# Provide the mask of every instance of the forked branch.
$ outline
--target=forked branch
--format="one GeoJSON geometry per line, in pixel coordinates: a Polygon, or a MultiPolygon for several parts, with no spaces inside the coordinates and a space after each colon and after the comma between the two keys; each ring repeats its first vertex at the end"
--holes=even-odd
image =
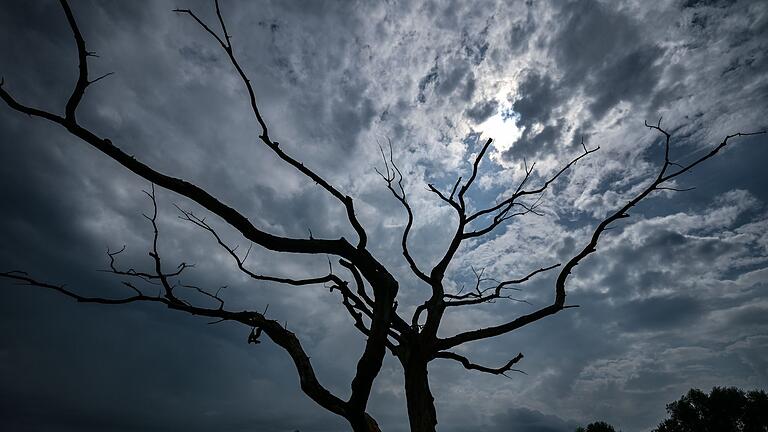
{"type": "Polygon", "coordinates": [[[488,149],[493,141],[492,137],[488,139],[477,154],[473,163],[471,174],[469,178],[465,184],[459,189],[458,198],[458,203],[463,213],[466,209],[465,196],[466,193],[470,188],[477,176],[480,163],[488,149]]]}
{"type": "Polygon", "coordinates": [[[389,148],[388,157],[381,145],[378,145],[384,165],[385,171],[381,172],[378,168],[374,168],[376,172],[385,182],[388,189],[392,194],[401,204],[405,209],[407,213],[407,222],[401,240],[401,247],[402,253],[408,263],[411,270],[421,280],[429,284],[431,283],[429,276],[424,273],[418,266],[410,253],[408,245],[408,237],[414,221],[414,215],[411,207],[407,199],[406,193],[403,184],[403,176],[401,171],[395,162],[393,156],[393,149],[391,141],[387,137],[389,148]]]}
{"type": "MultiPolygon", "coordinates": [[[[187,221],[208,232],[214,237],[220,247],[224,249],[233,259],[241,272],[255,280],[278,283],[295,286],[301,286],[322,284],[332,291],[337,290],[342,294],[342,303],[345,307],[355,322],[355,326],[362,331],[364,335],[369,335],[369,330],[362,320],[363,316],[372,319],[373,315],[372,309],[375,305],[375,301],[365,292],[363,280],[359,272],[350,261],[339,260],[340,264],[349,270],[356,282],[357,292],[350,290],[348,282],[335,275],[329,261],[329,273],[323,276],[308,278],[295,278],[281,277],[258,274],[246,267],[245,262],[251,252],[250,246],[242,258],[238,255],[236,249],[228,245],[211,225],[203,218],[199,217],[190,211],[184,210],[177,206],[177,208],[181,214],[180,219],[187,221]]],[[[398,338],[398,334],[393,333],[393,337],[398,338]]],[[[402,322],[399,328],[403,329],[402,322]]]]}
{"type": "Polygon", "coordinates": [[[479,275],[475,270],[476,282],[475,289],[462,294],[451,294],[447,293],[443,296],[447,299],[445,303],[446,306],[458,306],[478,304],[505,298],[522,302],[526,302],[523,300],[519,300],[503,294],[504,289],[511,289],[510,285],[518,285],[526,282],[536,275],[553,269],[560,266],[560,264],[556,264],[547,267],[543,267],[533,271],[522,278],[502,281],[496,281],[489,278],[483,278],[481,272],[479,275]],[[494,286],[481,288],[481,283],[486,281],[493,281],[497,283],[494,286]]]}
{"type": "MultiPolygon", "coordinates": [[[[555,284],[555,298],[552,304],[508,322],[498,325],[465,332],[443,339],[439,339],[436,344],[437,349],[445,350],[467,342],[498,336],[517,329],[567,308],[572,307],[565,304],[566,294],[566,281],[576,266],[597,250],[597,245],[601,236],[614,221],[629,217],[629,210],[634,207],[664,183],[686,172],[715,155],[727,145],[730,139],[735,137],[765,134],[766,131],[750,133],[738,133],[726,136],[723,141],[706,154],[686,165],[682,165],[671,162],[669,155],[671,134],[661,129],[660,122],[655,126],[646,124],[649,128],[659,131],[665,138],[665,160],[661,167],[657,176],[650,184],[623,206],[602,220],[596,227],[587,245],[575,255],[562,267],[555,284]],[[678,170],[673,173],[667,174],[669,166],[679,166],[678,170]]],[[[585,146],[585,154],[574,160],[574,162],[588,153],[585,146]]]]}
{"type": "MultiPolygon", "coordinates": [[[[599,146],[588,150],[582,139],[582,147],[584,151],[578,156],[571,160],[553,175],[546,180],[537,188],[527,190],[523,189],[533,173],[535,162],[529,167],[525,163],[525,175],[512,195],[491,207],[480,210],[472,214],[467,216],[466,221],[469,223],[482,216],[492,213],[499,212],[498,215],[507,213],[516,203],[517,199],[524,196],[541,194],[556,180],[561,176],[580,160],[593,153],[599,150],[599,146]]],[[[494,227],[500,223],[494,220],[494,224],[490,225],[494,227]]]]}
{"type": "Polygon", "coordinates": [[[213,30],[190,9],[173,9],[177,13],[189,15],[209,34],[215,39],[225,52],[247,90],[251,109],[261,130],[260,140],[280,158],[327,191],[344,205],[346,210],[349,221],[359,238],[357,248],[364,249],[367,244],[367,234],[355,214],[353,199],[349,196],[342,193],[322,177],[296,159],[286,153],[280,148],[280,144],[270,138],[267,124],[262,115],[257,104],[255,93],[250,80],[237,60],[221,11],[218,0],[214,0],[217,16],[225,38],[222,38],[213,30]]]}

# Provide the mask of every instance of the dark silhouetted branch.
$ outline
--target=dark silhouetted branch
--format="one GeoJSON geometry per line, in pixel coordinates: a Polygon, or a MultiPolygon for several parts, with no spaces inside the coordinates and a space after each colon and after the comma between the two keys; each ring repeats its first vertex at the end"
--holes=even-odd
{"type": "Polygon", "coordinates": [[[490,146],[494,139],[489,138],[482,147],[476,156],[472,167],[472,171],[470,176],[466,183],[459,189],[458,198],[459,204],[461,208],[462,212],[466,209],[466,206],[464,198],[465,194],[469,190],[477,175],[479,166],[487,150],[490,146]]]}
{"type": "MultiPolygon", "coordinates": [[[[568,278],[574,269],[578,265],[588,256],[597,251],[598,240],[614,221],[630,217],[628,211],[635,206],[665,182],[674,178],[715,155],[727,145],[729,139],[740,136],[748,136],[767,133],[765,131],[750,133],[738,133],[727,136],[721,143],[708,153],[672,174],[665,174],[668,168],[672,164],[669,159],[669,142],[672,135],[661,129],[660,122],[657,126],[645,125],[663,134],[665,138],[665,160],[655,180],[618,210],[612,213],[597,225],[587,245],[567,262],[562,268],[555,283],[555,298],[552,304],[503,324],[465,332],[443,339],[439,339],[436,344],[437,349],[444,350],[468,342],[498,336],[512,331],[565,309],[577,306],[565,304],[566,295],[565,286],[568,278]]],[[[583,155],[574,160],[571,164],[587,154],[586,150],[583,155]]]]}
{"type": "Polygon", "coordinates": [[[276,155],[327,191],[344,205],[350,223],[359,237],[358,248],[363,249],[367,244],[367,234],[357,218],[355,213],[353,199],[349,196],[343,194],[319,175],[299,161],[290,156],[280,148],[280,144],[270,138],[267,125],[257,105],[255,93],[250,80],[239,63],[234,53],[229,34],[226,29],[225,22],[222,16],[218,1],[215,2],[217,16],[225,36],[223,40],[190,9],[174,9],[175,12],[191,16],[201,27],[215,39],[224,50],[245,86],[249,96],[249,102],[254,115],[262,131],[259,137],[264,144],[273,151],[276,155]]]}
{"type": "Polygon", "coordinates": [[[330,274],[323,276],[311,278],[298,279],[294,278],[279,277],[257,274],[245,267],[245,261],[250,252],[250,246],[243,259],[236,253],[235,249],[226,244],[217,232],[209,225],[205,219],[197,216],[193,212],[184,210],[177,206],[176,207],[182,214],[179,218],[189,222],[207,231],[214,237],[217,242],[235,261],[239,269],[251,278],[257,280],[279,283],[298,286],[327,283],[334,282],[334,275],[330,274]]]}
{"type": "Polygon", "coordinates": [[[512,371],[525,374],[525,372],[521,370],[512,368],[524,357],[522,353],[520,353],[505,364],[503,366],[495,368],[483,366],[470,362],[468,358],[450,351],[440,351],[435,354],[435,358],[438,358],[454,360],[460,362],[467,370],[476,370],[482,372],[491,374],[507,376],[506,373],[512,371]]]}
{"type": "Polygon", "coordinates": [[[257,312],[247,311],[236,312],[224,310],[220,308],[213,309],[193,306],[186,302],[174,301],[165,297],[155,297],[143,295],[137,295],[130,297],[115,299],[83,296],[66,288],[62,285],[55,285],[37,280],[23,272],[14,271],[0,273],[0,278],[12,280],[24,285],[34,286],[54,291],[74,299],[79,302],[109,305],[125,304],[139,302],[146,302],[162,304],[171,309],[185,312],[194,315],[241,323],[264,332],[274,342],[285,350],[292,359],[299,376],[301,389],[312,399],[327,410],[342,416],[347,417],[349,409],[348,404],[333,394],[320,384],[316,377],[308,355],[304,351],[296,335],[284,328],[278,321],[267,319],[264,315],[257,312]]]}
{"type": "Polygon", "coordinates": [[[522,189],[530,177],[535,166],[535,162],[529,169],[526,164],[525,170],[526,174],[514,193],[508,198],[499,202],[493,206],[476,212],[466,218],[468,224],[479,217],[502,210],[502,213],[507,212],[515,205],[518,198],[529,195],[537,195],[547,190],[548,186],[560,177],[564,173],[581,159],[600,149],[599,146],[590,150],[587,149],[582,140],[583,153],[569,162],[537,188],[528,190],[522,189]]]}
{"type": "Polygon", "coordinates": [[[407,222],[402,235],[401,242],[402,253],[414,274],[424,282],[431,283],[429,278],[418,266],[410,253],[408,246],[408,236],[413,225],[414,217],[412,209],[407,200],[406,193],[403,186],[403,177],[402,173],[394,161],[392,143],[388,138],[389,150],[389,157],[386,156],[383,148],[379,145],[380,152],[385,166],[385,172],[383,173],[376,168],[374,168],[377,173],[385,182],[392,195],[399,201],[406,210],[407,214],[407,222]]]}
{"type": "Polygon", "coordinates": [[[536,275],[553,269],[560,266],[560,264],[556,264],[551,266],[540,268],[530,273],[522,278],[502,281],[491,287],[483,288],[479,287],[483,281],[490,281],[491,279],[482,277],[482,272],[479,273],[473,269],[476,277],[476,281],[475,290],[462,294],[444,294],[445,298],[450,299],[445,302],[445,306],[458,306],[478,304],[491,301],[498,299],[508,299],[520,302],[526,302],[526,301],[502,295],[503,290],[510,289],[510,285],[518,285],[526,282],[536,275]]]}

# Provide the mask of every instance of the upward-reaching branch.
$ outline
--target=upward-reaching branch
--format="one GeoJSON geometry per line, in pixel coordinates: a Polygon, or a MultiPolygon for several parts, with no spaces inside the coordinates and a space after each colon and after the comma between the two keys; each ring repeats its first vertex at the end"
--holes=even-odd
{"type": "Polygon", "coordinates": [[[401,250],[412,271],[418,278],[427,283],[431,283],[430,279],[417,265],[410,252],[408,244],[408,237],[414,221],[414,215],[411,207],[407,199],[406,193],[403,184],[403,176],[393,157],[393,148],[391,142],[388,137],[389,151],[388,159],[383,148],[379,145],[381,156],[384,163],[385,172],[374,169],[385,182],[392,195],[398,200],[405,209],[407,213],[407,222],[401,238],[401,250]]]}
{"type": "Polygon", "coordinates": [[[587,245],[563,266],[557,278],[555,285],[555,298],[552,304],[503,324],[465,332],[440,340],[436,344],[437,350],[444,350],[468,342],[497,336],[512,331],[569,307],[565,304],[566,294],[565,286],[568,278],[574,269],[578,265],[587,257],[596,251],[598,242],[601,236],[614,221],[629,217],[628,211],[644,199],[654,191],[659,190],[662,184],[688,171],[716,154],[726,146],[731,138],[742,136],[765,134],[766,131],[750,133],[738,133],[726,136],[722,142],[705,155],[686,165],[680,165],[671,161],[669,155],[670,141],[671,135],[662,129],[659,122],[657,126],[645,125],[663,134],[665,138],[665,159],[656,178],[645,188],[623,206],[601,221],[596,227],[587,245]],[[674,165],[681,167],[672,174],[666,174],[669,167],[674,165]]]}
{"type": "MultiPolygon", "coordinates": [[[[501,215],[507,212],[516,204],[516,200],[523,196],[541,194],[557,179],[581,159],[599,150],[599,146],[593,149],[587,149],[582,138],[583,153],[573,159],[569,162],[537,188],[528,190],[522,189],[529,179],[535,166],[535,163],[529,167],[525,166],[525,176],[518,186],[514,193],[509,197],[488,208],[480,210],[466,217],[467,224],[482,216],[499,211],[501,215]]],[[[491,229],[501,223],[494,220],[494,223],[490,225],[491,229]]]]}
{"type": "Polygon", "coordinates": [[[359,237],[358,248],[363,250],[367,244],[367,234],[355,214],[353,199],[349,196],[342,193],[319,175],[299,161],[290,156],[281,149],[279,143],[270,138],[267,125],[257,105],[255,93],[250,80],[237,60],[223,19],[218,0],[215,0],[216,13],[224,34],[224,40],[190,9],[174,9],[175,12],[189,15],[208,33],[215,39],[224,50],[247,90],[251,109],[262,131],[259,137],[264,144],[283,160],[326,190],[344,205],[350,223],[359,237]]]}
{"type": "Polygon", "coordinates": [[[512,285],[518,285],[526,282],[536,275],[550,270],[560,266],[560,264],[556,264],[547,267],[543,267],[531,272],[522,278],[502,281],[496,281],[494,286],[483,288],[480,287],[481,282],[488,279],[483,279],[481,274],[476,273],[477,283],[474,290],[463,294],[444,294],[446,299],[445,306],[461,306],[477,304],[489,302],[502,298],[510,298],[512,297],[502,295],[503,289],[508,289],[512,285]]]}
{"type": "Polygon", "coordinates": [[[463,212],[467,208],[464,200],[465,193],[469,190],[477,175],[480,163],[482,160],[489,147],[494,140],[490,137],[485,143],[481,149],[476,156],[472,167],[472,171],[470,176],[466,183],[459,189],[458,198],[460,206],[463,212]]]}
{"type": "Polygon", "coordinates": [[[83,96],[88,85],[88,65],[87,58],[89,54],[85,46],[85,42],[75,20],[72,12],[68,4],[65,0],[60,0],[60,3],[65,13],[69,25],[74,37],[77,46],[78,58],[78,69],[79,67],[78,78],[75,87],[65,107],[65,115],[68,120],[75,122],[75,112],[83,96]]]}

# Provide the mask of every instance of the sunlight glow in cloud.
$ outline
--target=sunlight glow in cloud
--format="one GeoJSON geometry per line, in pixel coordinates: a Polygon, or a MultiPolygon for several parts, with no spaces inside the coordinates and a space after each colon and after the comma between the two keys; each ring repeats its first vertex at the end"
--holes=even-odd
{"type": "MultiPolygon", "coordinates": [[[[519,128],[517,125],[517,114],[512,111],[511,105],[499,105],[497,112],[481,123],[472,128],[481,133],[480,140],[484,141],[491,137],[494,140],[491,158],[497,163],[505,167],[509,167],[509,161],[504,161],[501,155],[512,147],[514,143],[518,141],[523,134],[525,128],[519,128]]],[[[504,100],[508,92],[504,90],[497,95],[496,100],[504,100]]]]}

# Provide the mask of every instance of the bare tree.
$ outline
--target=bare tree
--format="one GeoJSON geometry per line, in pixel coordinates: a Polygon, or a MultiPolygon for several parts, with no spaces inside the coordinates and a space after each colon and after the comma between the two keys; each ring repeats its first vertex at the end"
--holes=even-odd
{"type": "Polygon", "coordinates": [[[410,252],[408,238],[415,218],[403,184],[403,175],[395,163],[391,149],[382,149],[383,169],[377,171],[408,217],[401,241],[402,253],[415,277],[430,288],[430,297],[417,307],[411,317],[402,317],[396,306],[400,282],[368,250],[368,236],[356,213],[354,200],[297,159],[285,152],[271,136],[256,100],[256,94],[235,53],[219,4],[215,2],[218,30],[187,8],[174,11],[195,21],[226,54],[248,94],[252,114],[260,132],[258,139],[284,162],[320,186],[344,207],[346,216],[357,237],[354,243],[345,238],[299,238],[276,235],[257,227],[242,214],[202,188],[186,180],[160,172],[78,122],[75,114],[89,86],[105,77],[89,78],[87,46],[67,0],[60,1],[77,47],[79,71],[77,81],[61,115],[24,104],[9,93],[0,80],[0,96],[11,109],[56,124],[153,185],[147,193],[155,211],[146,216],[155,234],[150,254],[155,266],[148,270],[123,269],[116,262],[121,251],[108,252],[110,269],[133,294],[120,298],[87,297],[60,285],[44,282],[18,270],[0,273],[4,279],[55,291],[81,302],[112,305],[151,301],[172,309],[221,321],[239,322],[250,330],[250,343],[259,343],[263,333],[291,356],[304,393],[323,408],[346,419],[354,431],[377,431],[380,427],[366,411],[371,391],[387,351],[402,363],[409,421],[413,432],[434,431],[438,422],[428,378],[428,364],[435,359],[453,360],[469,370],[499,375],[510,373],[523,358],[522,352],[501,366],[478,365],[456,351],[460,345],[503,335],[576,305],[566,304],[566,285],[573,270],[596,250],[601,237],[617,220],[630,217],[630,210],[654,192],[664,190],[681,191],[670,182],[715,155],[737,137],[759,133],[736,133],[727,136],[708,153],[684,165],[670,159],[670,135],[659,122],[645,126],[658,132],[663,140],[664,158],[656,176],[639,193],[598,223],[587,243],[564,263],[548,263],[519,277],[497,280],[485,277],[482,270],[474,270],[475,285],[465,293],[446,292],[445,273],[463,242],[487,235],[512,218],[537,212],[538,200],[554,182],[581,160],[599,149],[582,146],[581,153],[548,178],[538,180],[531,165],[515,190],[487,208],[471,209],[466,199],[492,142],[489,138],[477,153],[468,179],[459,178],[448,192],[428,184],[429,190],[455,211],[456,229],[442,257],[429,270],[420,267],[410,252]],[[276,319],[269,318],[266,311],[229,310],[219,293],[179,282],[179,276],[190,266],[183,263],[170,271],[158,252],[156,185],[195,202],[219,219],[215,224],[192,212],[179,208],[182,219],[210,233],[241,270],[252,279],[295,286],[324,284],[339,295],[344,308],[367,341],[350,385],[352,391],[347,401],[334,394],[320,383],[299,338],[276,319]],[[543,273],[557,270],[552,303],[504,323],[441,337],[437,336],[447,308],[467,307],[509,298],[511,290],[543,273]],[[332,266],[327,274],[305,279],[262,275],[247,268],[244,256],[226,243],[213,226],[219,223],[227,224],[244,238],[266,250],[289,254],[324,254],[335,257],[348,274],[349,281],[334,272],[332,266]],[[215,303],[213,307],[191,300],[181,288],[193,289],[215,303]],[[161,286],[160,294],[149,294],[141,285],[146,282],[161,286]]]}

